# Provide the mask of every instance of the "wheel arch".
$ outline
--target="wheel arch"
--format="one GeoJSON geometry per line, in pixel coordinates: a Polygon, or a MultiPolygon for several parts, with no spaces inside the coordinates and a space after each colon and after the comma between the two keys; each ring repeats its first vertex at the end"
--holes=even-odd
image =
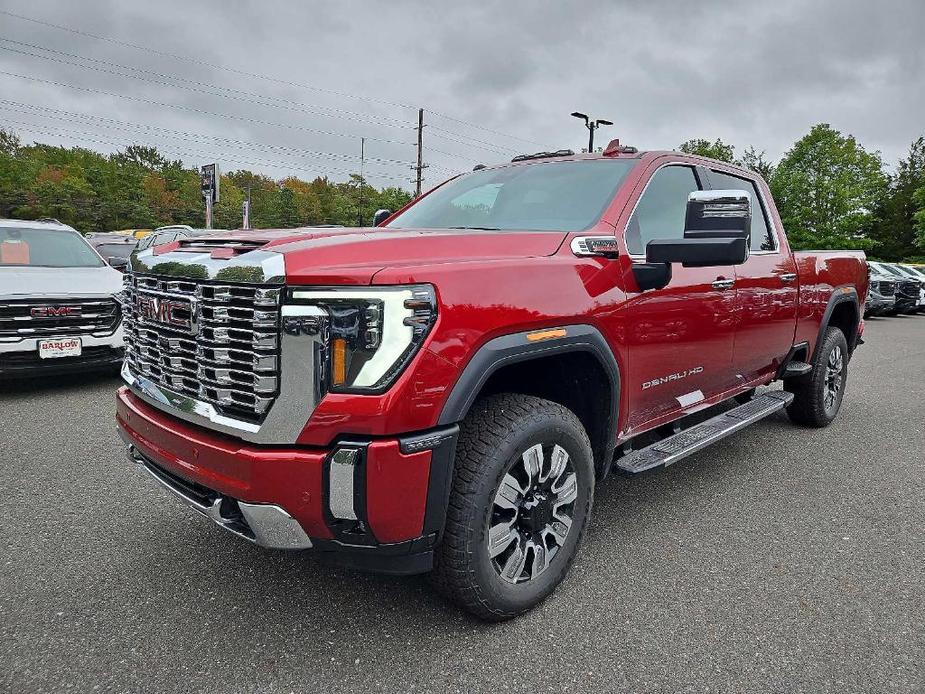
{"type": "Polygon", "coordinates": [[[861,311],[857,291],[853,286],[844,285],[835,288],[832,295],[828,301],[821,320],[816,341],[813,347],[813,357],[821,343],[826,330],[831,326],[837,327],[842,330],[848,343],[849,353],[852,353],[857,345],[858,329],[861,318],[861,311]]]}
{"type": "Polygon", "coordinates": [[[619,415],[620,369],[614,354],[600,331],[592,325],[564,325],[565,335],[541,341],[531,341],[527,336],[538,331],[517,332],[497,337],[487,342],[474,354],[453,386],[441,412],[438,425],[461,423],[479,397],[497,392],[515,392],[542,397],[559,403],[573,411],[582,422],[591,440],[598,474],[606,474],[613,456],[619,415]],[[537,370],[542,371],[546,378],[537,377],[537,370]]]}

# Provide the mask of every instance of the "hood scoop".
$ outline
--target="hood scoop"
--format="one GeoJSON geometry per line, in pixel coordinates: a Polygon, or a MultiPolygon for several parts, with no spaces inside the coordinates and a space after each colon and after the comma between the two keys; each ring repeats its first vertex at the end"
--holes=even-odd
{"type": "Polygon", "coordinates": [[[223,237],[224,238],[199,238],[185,239],[180,241],[174,252],[191,252],[198,253],[209,252],[213,259],[228,259],[262,248],[267,241],[255,239],[239,239],[223,237]]]}

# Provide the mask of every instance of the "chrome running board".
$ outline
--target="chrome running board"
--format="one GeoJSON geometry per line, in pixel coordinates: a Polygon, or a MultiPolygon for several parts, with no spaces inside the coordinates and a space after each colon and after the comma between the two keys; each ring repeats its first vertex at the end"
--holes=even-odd
{"type": "Polygon", "coordinates": [[[634,474],[657,467],[670,465],[784,408],[792,402],[794,394],[784,391],[772,391],[759,396],[744,404],[734,408],[694,426],[641,449],[633,451],[615,461],[615,465],[622,470],[634,474]]]}

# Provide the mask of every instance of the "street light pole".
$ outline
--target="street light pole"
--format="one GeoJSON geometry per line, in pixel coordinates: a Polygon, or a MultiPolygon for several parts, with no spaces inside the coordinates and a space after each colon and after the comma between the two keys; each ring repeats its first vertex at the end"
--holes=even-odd
{"type": "Polygon", "coordinates": [[[588,152],[590,153],[594,151],[594,134],[596,129],[603,125],[609,126],[614,124],[610,121],[605,119],[601,119],[591,120],[586,114],[578,112],[573,112],[571,115],[582,120],[589,131],[589,137],[588,152]]]}

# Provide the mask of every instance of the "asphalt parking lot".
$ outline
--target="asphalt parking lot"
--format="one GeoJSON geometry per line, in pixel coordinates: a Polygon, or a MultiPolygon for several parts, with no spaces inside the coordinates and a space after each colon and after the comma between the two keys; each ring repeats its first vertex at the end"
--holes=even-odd
{"type": "Polygon", "coordinates": [[[925,682],[925,316],[869,320],[866,343],[851,364],[846,399],[837,423],[825,430],[801,430],[779,415],[670,468],[636,478],[614,477],[599,487],[591,530],[572,574],[551,600],[521,619],[501,625],[482,625],[431,594],[425,579],[378,577],[317,565],[309,554],[271,553],[237,540],[176,503],[125,461],[113,424],[115,378],[100,377],[0,386],[0,533],[4,550],[0,572],[0,689],[7,692],[112,691],[179,692],[514,691],[923,692],[925,682]]]}

